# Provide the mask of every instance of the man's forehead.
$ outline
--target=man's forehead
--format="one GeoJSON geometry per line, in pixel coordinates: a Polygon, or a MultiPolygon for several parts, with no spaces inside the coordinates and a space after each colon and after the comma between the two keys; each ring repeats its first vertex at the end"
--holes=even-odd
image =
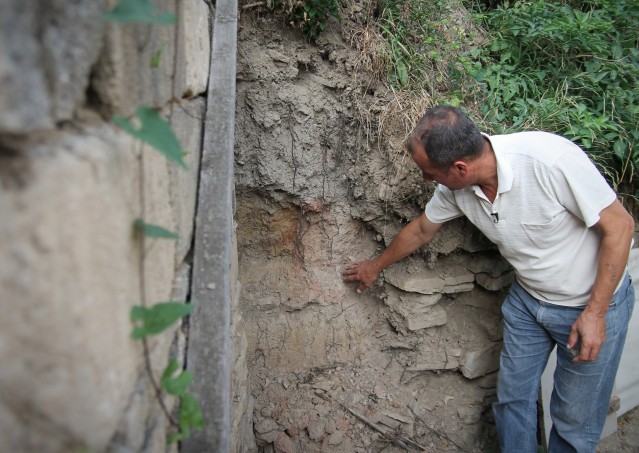
{"type": "Polygon", "coordinates": [[[409,144],[408,149],[411,154],[415,154],[417,152],[423,152],[425,155],[425,149],[422,144],[420,140],[412,134],[411,135],[406,143],[409,144]]]}

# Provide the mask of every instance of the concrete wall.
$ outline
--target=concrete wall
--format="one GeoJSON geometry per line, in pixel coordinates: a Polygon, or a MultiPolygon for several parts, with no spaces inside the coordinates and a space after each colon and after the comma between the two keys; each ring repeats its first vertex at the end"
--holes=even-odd
{"type": "MultiPolygon", "coordinates": [[[[156,399],[145,368],[142,344],[129,338],[132,327],[129,315],[132,306],[188,298],[193,230],[210,52],[210,6],[203,0],[152,2],[159,11],[177,14],[175,25],[122,24],[105,21],[103,15],[115,2],[92,0],[63,1],[7,0],[0,3],[0,359],[0,451],[68,451],[86,447],[92,451],[163,451],[169,426],[156,399]],[[181,142],[188,170],[181,170],[156,151],[136,141],[109,122],[112,114],[130,116],[139,104],[158,109],[171,124],[181,142]],[[132,224],[138,218],[179,233],[179,240],[142,241],[132,224]],[[158,67],[151,67],[151,59],[161,50],[158,67]]],[[[184,360],[185,326],[176,326],[148,341],[154,377],[158,380],[171,355],[184,360]]]]}

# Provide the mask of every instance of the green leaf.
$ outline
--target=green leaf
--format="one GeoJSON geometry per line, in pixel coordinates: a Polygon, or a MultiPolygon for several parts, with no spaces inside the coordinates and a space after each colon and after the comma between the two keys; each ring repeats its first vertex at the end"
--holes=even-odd
{"type": "Polygon", "coordinates": [[[169,394],[177,396],[181,396],[185,394],[186,390],[192,381],[192,376],[190,372],[184,371],[175,377],[174,376],[179,368],[178,362],[174,359],[172,359],[167,366],[161,379],[162,388],[169,394]]]}
{"type": "Polygon", "coordinates": [[[180,432],[167,436],[166,440],[168,444],[181,440],[189,436],[191,429],[202,430],[204,422],[202,413],[198,403],[192,395],[188,393],[186,393],[180,397],[180,409],[179,420],[180,432]]]}
{"type": "Polygon", "coordinates": [[[155,305],[149,308],[138,306],[133,307],[130,314],[131,320],[143,326],[134,328],[131,335],[133,339],[140,339],[150,335],[158,334],[183,317],[188,315],[192,311],[194,304],[187,304],[179,302],[163,302],[155,305]]]}
{"type": "Polygon", "coordinates": [[[626,151],[626,143],[620,139],[615,142],[613,146],[613,150],[616,156],[622,159],[625,157],[626,151]]]}
{"type": "Polygon", "coordinates": [[[409,81],[408,69],[404,63],[398,60],[397,65],[397,75],[401,85],[404,86],[408,85],[409,81]]]}
{"type": "Polygon", "coordinates": [[[168,13],[156,14],[155,7],[151,4],[149,0],[120,0],[116,6],[103,17],[108,20],[124,23],[137,22],[159,24],[172,24],[176,19],[175,15],[168,13]]]}
{"type": "Polygon", "coordinates": [[[161,58],[164,50],[164,46],[162,46],[156,51],[151,60],[150,65],[151,68],[158,68],[160,63],[161,58]]]}
{"type": "Polygon", "coordinates": [[[166,443],[169,444],[170,444],[183,439],[185,437],[183,433],[179,432],[174,434],[173,434],[166,437],[166,443]]]}
{"type": "Polygon", "coordinates": [[[170,160],[177,163],[186,170],[186,166],[182,157],[182,151],[178,140],[168,122],[162,118],[157,112],[147,107],[139,106],[136,111],[136,115],[140,123],[140,127],[136,128],[129,119],[121,116],[115,116],[112,121],[134,137],[139,139],[153,147],[164,155],[170,160]]]}
{"type": "Polygon", "coordinates": [[[203,416],[199,405],[194,397],[189,393],[185,393],[181,399],[179,421],[180,427],[183,432],[188,435],[190,428],[201,430],[203,427],[203,416]]]}
{"type": "Polygon", "coordinates": [[[162,239],[172,239],[176,240],[180,238],[177,234],[157,225],[149,224],[138,218],[135,220],[134,225],[135,228],[143,233],[145,237],[151,238],[162,239]]]}

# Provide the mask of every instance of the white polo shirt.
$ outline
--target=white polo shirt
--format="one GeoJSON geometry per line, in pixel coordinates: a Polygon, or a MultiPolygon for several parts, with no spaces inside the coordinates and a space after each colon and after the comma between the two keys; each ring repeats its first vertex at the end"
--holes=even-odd
{"type": "Polygon", "coordinates": [[[591,227],[599,221],[599,213],[614,202],[616,195],[587,156],[577,145],[562,137],[544,132],[523,132],[514,134],[485,137],[490,141],[497,160],[498,188],[495,200],[492,204],[477,185],[453,191],[440,184],[425,209],[426,217],[434,223],[441,223],[464,215],[497,246],[502,255],[515,269],[517,280],[534,297],[547,302],[567,306],[581,306],[587,303],[595,280],[600,242],[598,233],[591,227]]]}

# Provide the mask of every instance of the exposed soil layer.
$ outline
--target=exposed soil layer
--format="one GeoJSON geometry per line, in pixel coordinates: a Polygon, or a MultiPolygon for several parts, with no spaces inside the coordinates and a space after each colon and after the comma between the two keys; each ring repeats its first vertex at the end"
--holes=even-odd
{"type": "MultiPolygon", "coordinates": [[[[419,450],[418,444],[430,451],[490,451],[496,448],[490,406],[494,398],[501,334],[499,306],[512,274],[487,241],[463,220],[449,223],[428,248],[388,269],[375,287],[362,294],[341,281],[340,270],[345,263],[375,256],[409,220],[419,215],[434,187],[422,183],[419,172],[401,145],[405,132],[385,109],[393,102],[393,93],[374,77],[361,70],[362,53],[351,47],[353,32],[347,37],[334,21],[313,45],[304,41],[297,30],[288,29],[281,18],[252,11],[243,14],[239,38],[236,135],[237,232],[239,253],[242,313],[248,328],[248,362],[254,406],[254,429],[260,451],[354,452],[419,450]]],[[[341,22],[357,31],[357,9],[353,9],[341,22]]]]}

